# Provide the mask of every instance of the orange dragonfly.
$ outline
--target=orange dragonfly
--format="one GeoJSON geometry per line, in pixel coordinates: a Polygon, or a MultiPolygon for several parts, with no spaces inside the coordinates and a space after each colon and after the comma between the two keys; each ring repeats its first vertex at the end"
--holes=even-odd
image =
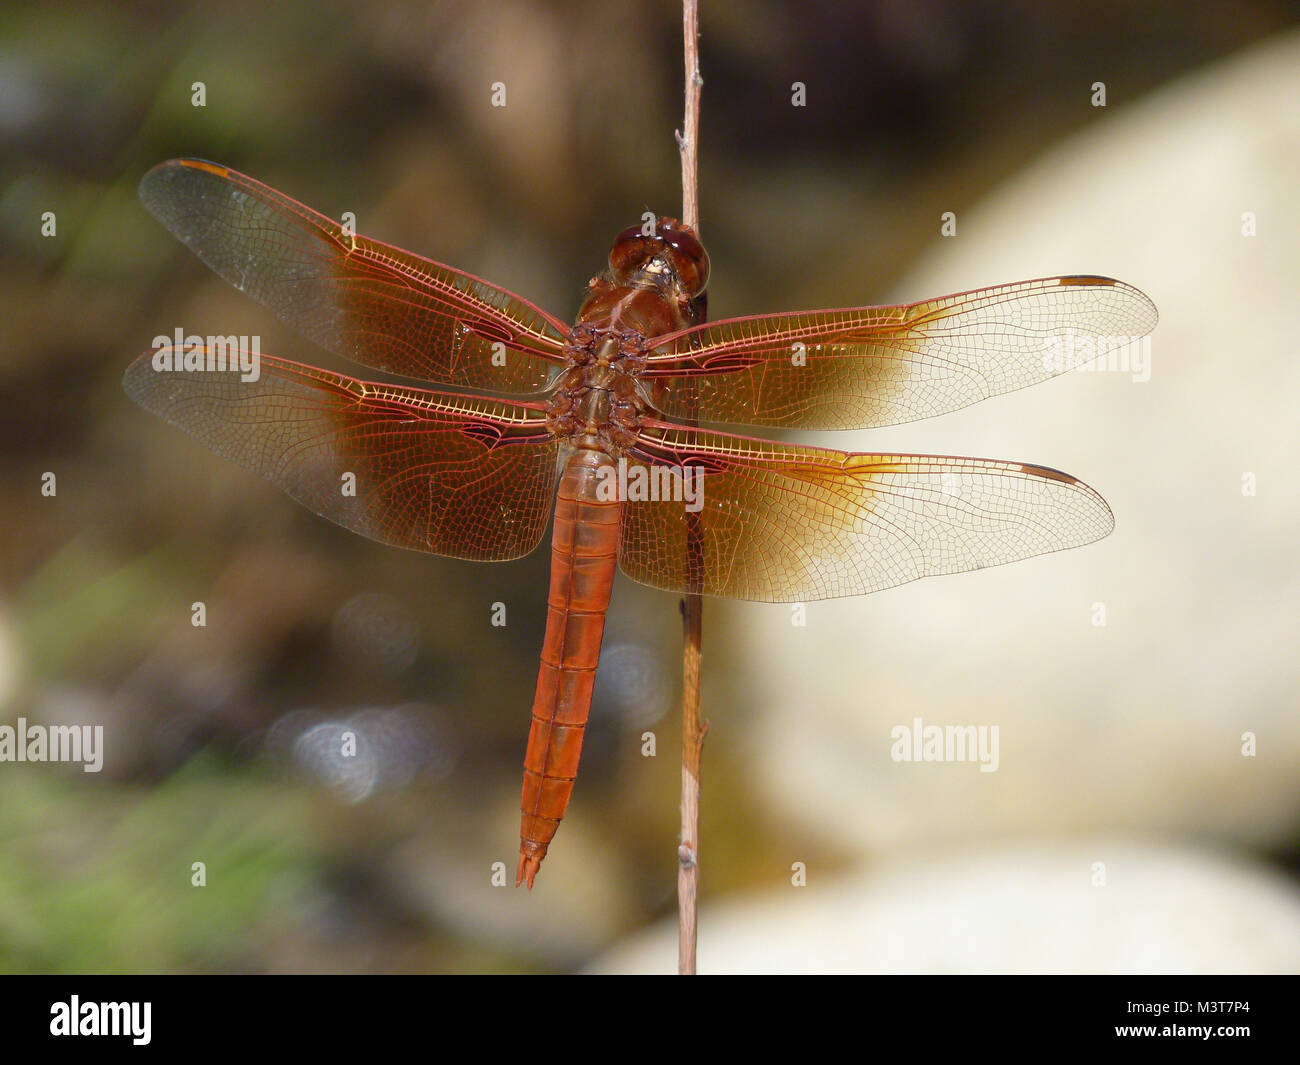
{"type": "Polygon", "coordinates": [[[372,369],[446,386],[439,391],[364,380],[230,347],[232,338],[163,337],[128,367],[123,386],[139,404],[273,483],[317,514],[379,542],[461,559],[495,561],[519,558],[539,546],[554,508],[548,618],[525,761],[518,882],[531,885],[566,809],[575,780],[615,569],[655,588],[767,602],[797,602],[868,593],[927,576],[971,570],[1090,543],[1110,533],[1114,517],[1100,494],[1067,473],[1026,463],[931,455],[862,454],[777,442],[694,426],[695,420],[797,429],[864,428],[927,418],[1046,379],[1153,329],[1157,311],[1142,291],[1103,276],[1064,276],[1013,283],[903,305],[771,314],[705,322],[702,307],[710,260],[692,230],[666,217],[625,231],[613,242],[608,271],[591,280],[574,326],[482,279],[361,235],[234,170],[191,158],[157,165],[140,182],[143,204],[210,267],[313,342],[372,369]]]}

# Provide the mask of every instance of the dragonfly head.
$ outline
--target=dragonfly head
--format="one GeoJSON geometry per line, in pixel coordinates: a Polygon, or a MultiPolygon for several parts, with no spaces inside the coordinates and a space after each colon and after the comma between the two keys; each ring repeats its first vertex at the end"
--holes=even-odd
{"type": "Polygon", "coordinates": [[[615,279],[621,283],[630,283],[640,274],[648,273],[664,279],[676,278],[687,298],[698,296],[706,287],[709,275],[709,257],[692,229],[671,218],[658,218],[654,225],[632,226],[620,233],[610,250],[609,263],[615,279]]]}

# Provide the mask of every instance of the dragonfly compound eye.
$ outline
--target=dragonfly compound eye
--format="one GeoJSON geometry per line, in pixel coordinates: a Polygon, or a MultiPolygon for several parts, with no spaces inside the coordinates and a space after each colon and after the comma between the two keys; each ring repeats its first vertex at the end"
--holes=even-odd
{"type": "MultiPolygon", "coordinates": [[[[672,269],[689,295],[694,296],[702,292],[707,282],[709,270],[709,257],[692,231],[671,219],[659,219],[656,235],[647,235],[641,226],[629,227],[617,236],[609,256],[609,264],[615,280],[621,283],[630,283],[637,273],[651,266],[652,260],[657,258],[672,269]]],[[[661,264],[657,272],[667,272],[661,264]]]]}
{"type": "Polygon", "coordinates": [[[655,257],[663,254],[664,244],[658,235],[646,235],[641,226],[633,226],[624,230],[617,236],[609,254],[609,265],[616,281],[626,284],[655,257]]]}
{"type": "Polygon", "coordinates": [[[670,220],[662,220],[659,232],[668,250],[668,256],[683,285],[691,296],[699,295],[706,287],[709,277],[710,267],[709,258],[702,244],[691,229],[670,220]]]}

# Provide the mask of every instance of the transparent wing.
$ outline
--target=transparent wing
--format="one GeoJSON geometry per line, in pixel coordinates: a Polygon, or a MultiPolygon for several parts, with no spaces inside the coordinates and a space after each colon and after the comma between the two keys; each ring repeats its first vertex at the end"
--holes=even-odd
{"type": "MultiPolygon", "coordinates": [[[[625,503],[619,565],[633,579],[662,589],[772,602],[808,601],[873,592],[919,578],[982,568],[1089,543],[1110,533],[1114,517],[1098,493],[1066,473],[1035,465],[962,457],[850,453],[774,442],[659,423],[644,428],[627,459],[637,466],[701,470],[700,552],[693,557],[687,543],[689,513],[681,500],[635,501],[625,503]]],[[[688,481],[678,499],[689,498],[688,481]]]]}
{"type": "Polygon", "coordinates": [[[266,356],[260,358],[260,377],[248,382],[230,370],[157,371],[154,360],[179,355],[171,348],[138,356],[125,373],[124,389],[136,402],[243,467],[263,476],[315,513],[377,542],[463,559],[504,561],[533,551],[545,532],[553,504],[558,443],[546,428],[544,409],[538,405],[370,383],[266,356]]]}
{"type": "Polygon", "coordinates": [[[717,321],[651,341],[663,351],[650,357],[644,374],[663,386],[653,397],[657,407],[669,416],[691,419],[695,402],[700,420],[806,429],[865,428],[928,418],[1047,379],[1147,335],[1155,326],[1158,313],[1149,298],[1132,286],[1101,276],[1048,278],[992,287],[910,304],[755,316],[717,321]]]}
{"type": "Polygon", "coordinates": [[[218,274],[265,305],[304,336],[349,359],[380,370],[443,384],[505,392],[535,392],[546,387],[553,366],[563,364],[561,350],[567,326],[525,300],[481,279],[364,236],[349,237],[340,224],[238,172],[200,160],[180,159],[162,163],[145,174],[139,189],[144,206],[218,274]]]}

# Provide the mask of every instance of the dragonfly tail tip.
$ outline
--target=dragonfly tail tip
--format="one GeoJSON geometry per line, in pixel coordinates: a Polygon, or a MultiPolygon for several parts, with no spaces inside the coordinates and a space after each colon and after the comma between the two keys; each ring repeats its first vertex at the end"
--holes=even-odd
{"type": "Polygon", "coordinates": [[[526,882],[527,888],[531,891],[533,884],[541,863],[541,855],[521,853],[517,872],[516,887],[526,882]]]}

